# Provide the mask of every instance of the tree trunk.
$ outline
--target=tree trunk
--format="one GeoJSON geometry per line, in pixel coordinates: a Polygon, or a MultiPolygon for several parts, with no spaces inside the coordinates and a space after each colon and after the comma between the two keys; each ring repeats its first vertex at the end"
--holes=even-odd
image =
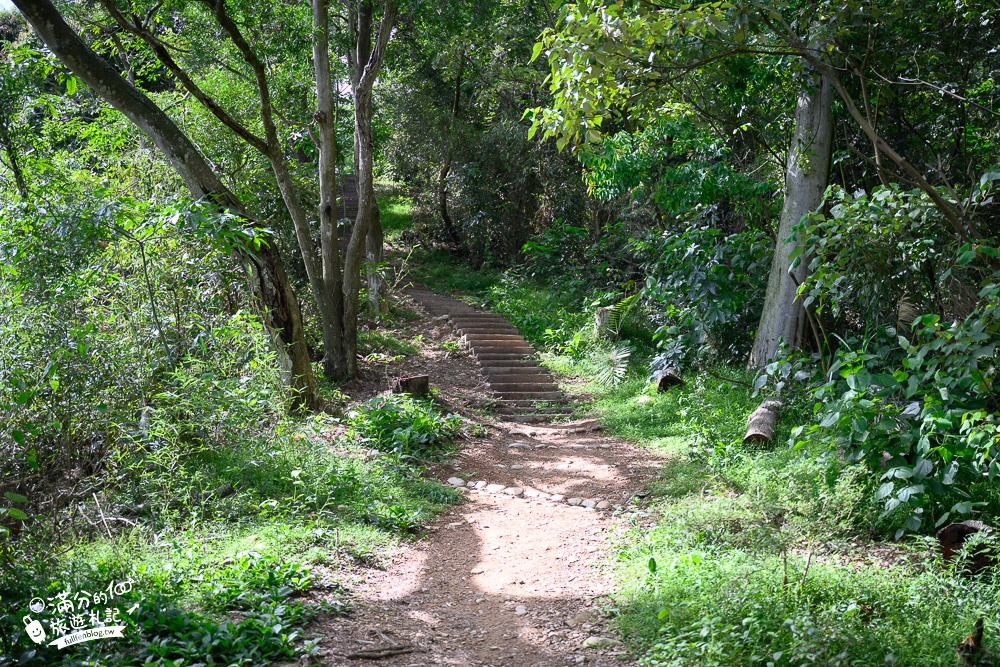
{"type": "Polygon", "coordinates": [[[377,202],[377,198],[373,197],[373,207],[371,225],[369,229],[366,248],[367,260],[369,264],[368,281],[369,311],[374,315],[388,313],[388,285],[381,272],[384,253],[384,235],[381,223],[380,210],[377,202]]]}
{"type": "Polygon", "coordinates": [[[451,121],[446,134],[445,156],[438,177],[437,193],[439,210],[445,230],[453,244],[457,247],[461,244],[461,240],[448,210],[448,198],[447,187],[453,153],[453,135],[460,109],[461,93],[461,86],[465,55],[464,50],[459,57],[459,68],[455,78],[455,83],[451,121]]]}
{"type": "Polygon", "coordinates": [[[328,312],[323,318],[324,360],[324,373],[328,378],[345,379],[350,378],[343,342],[343,275],[337,227],[336,121],[329,55],[329,15],[328,0],[313,0],[313,11],[315,35],[313,49],[317,96],[317,112],[315,116],[319,132],[319,187],[320,193],[319,212],[321,240],[322,287],[328,312]]]}
{"type": "Polygon", "coordinates": [[[29,193],[24,175],[19,163],[16,148],[13,143],[13,138],[8,133],[4,127],[2,121],[0,121],[0,143],[3,147],[8,160],[8,166],[13,175],[18,192],[23,200],[29,199],[29,193]]]}
{"type": "MultiPolygon", "coordinates": [[[[233,209],[246,216],[244,206],[225,187],[194,145],[169,117],[144,94],[126,81],[85,43],[66,23],[49,0],[16,0],[15,4],[45,43],[60,60],[93,90],[149,136],[171,164],[195,198],[212,200],[220,209],[233,209]]],[[[256,250],[240,247],[236,252],[248,269],[256,296],[261,305],[262,320],[274,343],[287,381],[295,392],[295,407],[314,408],[317,404],[315,386],[305,341],[299,304],[288,280],[281,257],[273,241],[256,250]]]]}
{"type": "Polygon", "coordinates": [[[814,76],[810,85],[800,91],[796,108],[794,130],[786,167],[784,204],[776,236],[776,242],[760,324],[750,358],[750,365],[759,367],[774,358],[782,341],[792,350],[800,348],[806,316],[801,299],[796,298],[798,286],[807,276],[808,258],[802,257],[794,271],[790,271],[790,253],[801,241],[797,239],[789,240],[793,229],[805,215],[815,210],[820,204],[828,182],[832,145],[833,120],[831,107],[832,91],[827,77],[814,76]]]}
{"type": "MultiPolygon", "coordinates": [[[[358,192],[358,213],[344,260],[344,350],[348,372],[353,377],[357,372],[357,333],[362,262],[377,209],[375,198],[373,176],[374,146],[373,142],[371,97],[374,83],[379,71],[398,16],[398,10],[395,0],[384,0],[377,36],[373,44],[372,33],[374,6],[371,0],[363,0],[356,5],[352,3],[349,10],[349,23],[353,38],[348,54],[354,101],[354,140],[356,173],[358,192]]],[[[375,239],[380,258],[381,242],[379,225],[379,238],[375,239]]]]}

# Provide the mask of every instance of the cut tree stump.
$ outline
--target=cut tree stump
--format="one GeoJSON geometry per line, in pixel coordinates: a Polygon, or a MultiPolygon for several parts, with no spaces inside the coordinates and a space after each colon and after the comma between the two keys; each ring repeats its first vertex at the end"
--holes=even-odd
{"type": "MultiPolygon", "coordinates": [[[[963,544],[970,536],[981,532],[987,535],[994,533],[992,528],[981,521],[975,520],[969,520],[950,524],[940,529],[936,534],[944,561],[949,562],[957,556],[961,550],[963,544]]],[[[980,545],[971,552],[967,569],[970,574],[978,574],[995,565],[995,558],[985,545],[980,545]]]]}
{"type": "Polygon", "coordinates": [[[676,371],[669,370],[657,374],[654,379],[658,392],[667,392],[671,387],[684,385],[684,381],[676,371]]]}
{"type": "Polygon", "coordinates": [[[421,375],[419,376],[410,376],[394,378],[391,383],[391,392],[397,394],[408,394],[414,396],[427,396],[429,393],[429,375],[421,375]]]}
{"type": "Polygon", "coordinates": [[[593,331],[595,338],[599,338],[606,334],[610,328],[611,315],[613,309],[609,307],[600,307],[595,311],[594,318],[594,326],[593,331]]]}
{"type": "Polygon", "coordinates": [[[775,438],[775,428],[778,418],[778,413],[783,404],[781,399],[768,398],[764,400],[754,412],[748,417],[746,430],[743,442],[749,444],[764,444],[769,443],[775,438]]]}

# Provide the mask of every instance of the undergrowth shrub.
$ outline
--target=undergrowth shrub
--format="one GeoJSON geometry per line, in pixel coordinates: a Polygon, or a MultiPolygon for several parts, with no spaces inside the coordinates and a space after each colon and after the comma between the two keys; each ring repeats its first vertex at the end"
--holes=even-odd
{"type": "Polygon", "coordinates": [[[419,461],[438,459],[450,452],[450,446],[461,425],[460,419],[454,415],[442,416],[430,401],[417,399],[404,395],[386,395],[371,399],[350,412],[348,418],[350,427],[348,437],[358,442],[405,459],[419,461]]]}

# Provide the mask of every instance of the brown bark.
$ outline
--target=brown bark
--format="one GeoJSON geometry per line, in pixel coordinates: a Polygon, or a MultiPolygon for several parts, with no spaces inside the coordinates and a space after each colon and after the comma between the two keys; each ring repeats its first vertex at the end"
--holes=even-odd
{"type": "Polygon", "coordinates": [[[16,187],[22,199],[27,200],[30,195],[24,175],[19,163],[16,148],[13,143],[13,139],[7,131],[2,122],[0,122],[0,143],[3,147],[8,161],[8,167],[14,177],[16,187]]]}
{"type": "MultiPolygon", "coordinates": [[[[252,222],[241,203],[222,183],[191,141],[164,112],[143,93],[125,80],[99,56],[68,26],[50,0],[17,0],[15,4],[49,48],[80,79],[145,133],[163,153],[195,198],[212,200],[219,208],[238,211],[252,222]]],[[[315,384],[311,370],[298,302],[287,277],[282,259],[274,243],[270,241],[256,250],[238,248],[236,252],[248,269],[256,296],[261,306],[262,319],[272,338],[287,380],[296,393],[296,406],[313,408],[316,404],[315,384]]]]}
{"type": "Polygon", "coordinates": [[[446,134],[446,141],[444,161],[438,175],[438,186],[437,191],[439,210],[445,230],[453,244],[457,247],[462,243],[448,210],[447,181],[453,158],[453,136],[460,109],[461,93],[461,84],[462,80],[465,55],[463,51],[459,59],[459,68],[455,78],[455,82],[451,121],[446,134]]]}
{"type": "Polygon", "coordinates": [[[336,129],[336,114],[329,57],[329,11],[328,0],[313,0],[314,43],[313,50],[317,97],[317,110],[315,117],[319,132],[319,187],[320,193],[319,212],[321,239],[321,257],[323,290],[329,300],[330,316],[323,318],[325,351],[324,364],[326,376],[345,379],[349,376],[343,341],[343,272],[337,228],[336,129]]]}
{"type": "Polygon", "coordinates": [[[779,399],[765,399],[753,413],[748,417],[746,431],[743,439],[743,443],[763,444],[772,442],[775,436],[775,431],[778,418],[778,412],[784,403],[779,399]]]}

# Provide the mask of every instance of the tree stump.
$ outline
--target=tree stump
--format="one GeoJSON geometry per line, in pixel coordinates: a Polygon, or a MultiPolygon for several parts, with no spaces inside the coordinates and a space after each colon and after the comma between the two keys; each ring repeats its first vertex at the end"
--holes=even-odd
{"type": "Polygon", "coordinates": [[[778,418],[778,413],[783,404],[781,399],[768,398],[764,400],[754,412],[748,417],[746,430],[743,441],[747,444],[764,444],[769,443],[775,438],[775,428],[778,418]]]}
{"type": "Polygon", "coordinates": [[[429,375],[420,375],[418,376],[409,376],[394,378],[391,383],[390,388],[392,393],[397,394],[406,394],[421,397],[429,395],[429,375]]]}
{"type": "Polygon", "coordinates": [[[609,307],[600,307],[595,311],[594,318],[594,326],[593,331],[595,338],[599,338],[608,333],[610,326],[611,314],[613,309],[609,307]]]}
{"type": "Polygon", "coordinates": [[[667,391],[672,387],[677,386],[681,386],[685,383],[676,370],[668,370],[659,373],[654,376],[654,382],[656,385],[658,392],[662,393],[667,391]]]}
{"type": "MultiPolygon", "coordinates": [[[[949,562],[960,552],[963,544],[971,535],[982,532],[988,535],[994,532],[992,528],[983,522],[975,520],[968,520],[947,525],[940,529],[936,534],[944,561],[949,562]]],[[[978,574],[995,565],[995,558],[984,544],[974,548],[970,555],[970,561],[967,569],[970,574],[978,574]]]]}

